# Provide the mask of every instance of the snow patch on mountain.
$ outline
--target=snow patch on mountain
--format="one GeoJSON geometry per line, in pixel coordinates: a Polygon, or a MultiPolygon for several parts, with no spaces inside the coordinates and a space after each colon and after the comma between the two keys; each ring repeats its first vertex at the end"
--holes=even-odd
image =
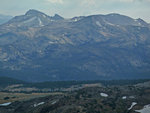
{"type": "Polygon", "coordinates": [[[131,104],[130,108],[127,109],[130,110],[137,104],[136,102],[132,102],[132,106],[131,104]]]}
{"type": "Polygon", "coordinates": [[[101,23],[98,21],[96,21],[96,25],[99,25],[97,26],[102,27],[101,23]]]}
{"type": "Polygon", "coordinates": [[[46,19],[46,15],[42,15],[44,19],[45,17],[46,19]]]}
{"type": "Polygon", "coordinates": [[[103,97],[108,97],[108,94],[104,93],[101,93],[99,94],[103,97]]]}
{"type": "Polygon", "coordinates": [[[36,107],[44,104],[46,102],[41,102],[37,104],[34,104],[34,107],[36,107]]]}
{"type": "Polygon", "coordinates": [[[127,96],[123,96],[122,98],[123,100],[127,99],[127,96]]]}
{"type": "Polygon", "coordinates": [[[40,26],[44,26],[44,25],[41,20],[42,19],[38,18],[39,24],[40,26]]]}
{"type": "Polygon", "coordinates": [[[139,110],[135,110],[135,112],[144,113],[150,113],[150,103],[149,105],[145,105],[143,109],[139,110]]]}
{"type": "Polygon", "coordinates": [[[29,23],[35,20],[36,18],[37,17],[33,17],[23,22],[23,24],[29,23]]]}
{"type": "Polygon", "coordinates": [[[11,104],[11,102],[7,102],[7,103],[0,104],[0,106],[7,106],[11,104]]]}

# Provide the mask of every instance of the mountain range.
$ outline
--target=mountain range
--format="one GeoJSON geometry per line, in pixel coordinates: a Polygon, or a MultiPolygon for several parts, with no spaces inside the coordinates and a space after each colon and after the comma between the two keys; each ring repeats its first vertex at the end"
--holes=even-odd
{"type": "Polygon", "coordinates": [[[49,81],[78,80],[86,80],[109,79],[131,79],[146,78],[150,78],[150,24],[141,19],[134,19],[130,17],[123,15],[113,13],[105,15],[95,15],[75,17],[68,19],[66,19],[56,14],[53,16],[49,16],[41,12],[32,9],[25,13],[25,15],[17,16],[8,21],[7,23],[0,25],[0,76],[6,76],[23,80],[35,82],[45,81],[49,81]]]}

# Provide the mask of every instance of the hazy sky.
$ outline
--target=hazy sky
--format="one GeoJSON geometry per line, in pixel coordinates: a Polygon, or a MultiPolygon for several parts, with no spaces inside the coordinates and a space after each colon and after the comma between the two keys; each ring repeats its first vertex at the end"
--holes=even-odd
{"type": "Polygon", "coordinates": [[[56,13],[64,17],[69,18],[67,17],[79,16],[97,14],[98,14],[118,13],[130,16],[134,18],[141,18],[145,20],[150,23],[150,0],[0,0],[0,13],[3,14],[12,15],[14,16],[24,14],[27,10],[31,9],[35,9],[43,12],[49,15],[53,15],[56,13]]]}

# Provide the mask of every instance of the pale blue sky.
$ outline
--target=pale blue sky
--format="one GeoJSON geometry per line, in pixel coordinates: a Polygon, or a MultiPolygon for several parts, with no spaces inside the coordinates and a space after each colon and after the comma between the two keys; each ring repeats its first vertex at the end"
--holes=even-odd
{"type": "Polygon", "coordinates": [[[77,16],[83,16],[97,14],[98,14],[119,13],[125,15],[127,15],[134,18],[141,18],[150,23],[150,0],[0,0],[0,14],[14,15],[13,16],[24,14],[27,10],[31,9],[35,9],[43,12],[49,15],[53,15],[56,13],[66,18],[77,16]]]}

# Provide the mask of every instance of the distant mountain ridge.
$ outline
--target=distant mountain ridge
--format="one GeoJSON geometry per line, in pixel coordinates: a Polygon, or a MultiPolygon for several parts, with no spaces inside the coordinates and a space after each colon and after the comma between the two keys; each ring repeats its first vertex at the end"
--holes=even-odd
{"type": "Polygon", "coordinates": [[[21,16],[17,16],[12,19],[7,23],[10,24],[14,24],[14,26],[23,27],[23,26],[26,27],[39,27],[44,26],[48,24],[52,21],[62,20],[64,19],[60,16],[56,14],[55,16],[51,17],[39,11],[35,10],[31,9],[33,10],[28,10],[30,11],[26,12],[26,14],[21,16]]]}
{"type": "Polygon", "coordinates": [[[14,17],[8,15],[4,15],[0,14],[0,25],[5,23],[11,19],[14,17]]]}
{"type": "Polygon", "coordinates": [[[58,15],[50,16],[36,10],[29,10],[25,15],[17,16],[12,19],[8,22],[0,26],[0,76],[8,76],[23,80],[38,82],[36,81],[59,80],[86,80],[109,79],[121,79],[150,78],[150,38],[150,28],[148,23],[141,19],[133,19],[127,16],[122,15],[113,13],[106,15],[96,15],[75,17],[70,19],[66,19],[58,15]]]}

